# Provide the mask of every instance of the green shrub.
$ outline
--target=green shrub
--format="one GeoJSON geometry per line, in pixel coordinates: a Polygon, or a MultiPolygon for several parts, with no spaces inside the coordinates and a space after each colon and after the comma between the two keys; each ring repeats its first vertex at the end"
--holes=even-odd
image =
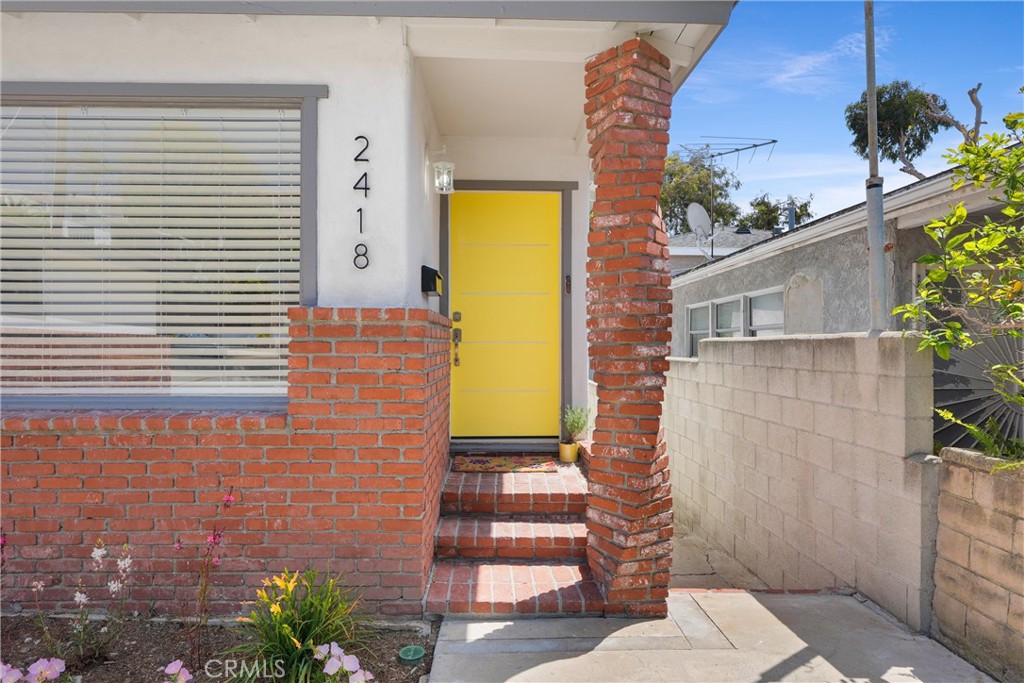
{"type": "Polygon", "coordinates": [[[356,609],[358,600],[351,596],[351,590],[343,587],[338,579],[329,576],[318,582],[318,572],[293,573],[285,569],[282,574],[264,582],[264,588],[257,591],[255,606],[248,617],[239,618],[243,635],[249,636],[249,641],[233,649],[225,655],[253,664],[262,663],[260,667],[251,666],[230,678],[229,683],[257,683],[265,672],[285,672],[278,680],[287,683],[318,683],[328,680],[323,671],[324,665],[315,658],[317,646],[334,643],[347,650],[358,650],[362,646],[358,632],[362,619],[356,609]]]}
{"type": "Polygon", "coordinates": [[[589,409],[582,407],[575,407],[566,405],[564,409],[562,421],[568,438],[568,443],[574,443],[586,431],[589,425],[589,409]]]}

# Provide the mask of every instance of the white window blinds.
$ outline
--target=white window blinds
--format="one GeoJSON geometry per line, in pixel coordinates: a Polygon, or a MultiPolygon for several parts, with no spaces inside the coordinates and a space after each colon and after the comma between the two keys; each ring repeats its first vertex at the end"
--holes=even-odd
{"type": "Polygon", "coordinates": [[[4,107],[0,124],[0,206],[2,383],[4,394],[284,394],[287,359],[287,307],[299,302],[300,114],[299,109],[100,107],[4,107]]]}

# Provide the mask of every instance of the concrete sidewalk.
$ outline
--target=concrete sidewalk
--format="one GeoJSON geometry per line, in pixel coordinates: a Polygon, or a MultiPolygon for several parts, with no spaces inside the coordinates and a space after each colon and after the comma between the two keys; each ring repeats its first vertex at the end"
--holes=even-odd
{"type": "Polygon", "coordinates": [[[914,634],[869,604],[850,596],[820,594],[798,595],[692,590],[671,592],[668,619],[653,620],[582,618],[519,619],[514,621],[471,621],[448,619],[441,626],[429,683],[482,683],[502,681],[595,682],[842,681],[931,681],[942,683],[992,680],[929,638],[914,634]]]}

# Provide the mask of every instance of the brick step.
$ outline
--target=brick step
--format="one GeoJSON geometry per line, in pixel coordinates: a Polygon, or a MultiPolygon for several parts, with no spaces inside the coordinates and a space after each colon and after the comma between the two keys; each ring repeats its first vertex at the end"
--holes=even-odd
{"type": "Polygon", "coordinates": [[[442,514],[528,515],[533,514],[557,514],[584,515],[586,510],[587,482],[577,466],[560,466],[556,472],[477,473],[449,472],[442,494],[442,514]]]}
{"type": "Polygon", "coordinates": [[[585,523],[581,517],[562,515],[534,516],[519,515],[515,516],[491,517],[448,516],[440,520],[437,537],[436,554],[437,558],[509,558],[532,559],[584,559],[586,555],[587,533],[585,523]]]}
{"type": "Polygon", "coordinates": [[[430,614],[477,618],[492,618],[496,615],[576,616],[603,614],[603,599],[588,567],[581,563],[552,561],[531,563],[499,560],[470,562],[451,560],[438,560],[435,564],[425,603],[425,611],[430,614]]]}

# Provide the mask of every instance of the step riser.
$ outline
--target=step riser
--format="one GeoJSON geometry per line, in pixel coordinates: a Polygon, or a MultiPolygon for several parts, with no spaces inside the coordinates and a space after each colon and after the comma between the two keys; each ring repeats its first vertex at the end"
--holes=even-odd
{"type": "Polygon", "coordinates": [[[433,580],[427,595],[425,607],[427,613],[452,615],[469,618],[490,618],[497,615],[546,616],[567,616],[600,615],[604,609],[599,590],[586,565],[561,562],[542,565],[496,563],[493,567],[440,561],[436,564],[433,580]]]}
{"type": "Polygon", "coordinates": [[[586,557],[587,533],[585,523],[581,517],[561,517],[552,515],[544,517],[510,517],[500,518],[459,516],[442,518],[438,531],[436,553],[439,558],[463,558],[476,559],[499,558],[541,560],[556,559],[581,560],[586,557]]]}
{"type": "Polygon", "coordinates": [[[447,514],[521,515],[538,514],[585,515],[587,490],[586,482],[576,468],[571,470],[547,474],[486,474],[450,472],[447,478],[442,496],[442,513],[447,514]]]}
{"type": "Polygon", "coordinates": [[[471,514],[498,515],[532,515],[537,514],[582,515],[586,514],[586,505],[585,496],[578,499],[570,499],[548,502],[544,502],[504,500],[485,500],[447,499],[442,502],[442,513],[446,515],[471,514]]]}
{"type": "Polygon", "coordinates": [[[467,547],[459,545],[443,544],[438,543],[436,557],[440,559],[508,559],[541,560],[582,560],[586,558],[586,547],[529,547],[521,548],[509,546],[503,547],[467,547]]]}

